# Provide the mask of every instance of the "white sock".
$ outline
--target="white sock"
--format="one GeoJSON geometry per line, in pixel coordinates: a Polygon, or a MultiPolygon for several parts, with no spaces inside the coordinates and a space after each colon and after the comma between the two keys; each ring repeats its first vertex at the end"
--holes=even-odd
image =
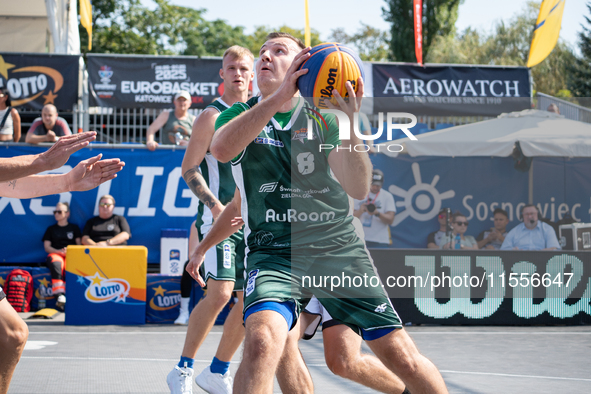
{"type": "Polygon", "coordinates": [[[189,311],[189,307],[190,297],[186,297],[188,298],[181,298],[180,305],[180,311],[181,313],[184,312],[188,313],[189,311]]]}

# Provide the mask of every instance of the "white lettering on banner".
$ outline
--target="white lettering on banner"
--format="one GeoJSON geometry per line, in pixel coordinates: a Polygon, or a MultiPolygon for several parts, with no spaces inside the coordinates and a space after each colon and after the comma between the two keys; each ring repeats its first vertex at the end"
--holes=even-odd
{"type": "Polygon", "coordinates": [[[469,286],[456,283],[456,279],[466,277],[471,278],[470,256],[441,256],[441,267],[449,267],[450,274],[438,276],[435,264],[435,256],[407,256],[404,261],[406,266],[414,267],[414,275],[420,278],[431,279],[431,286],[414,286],[414,302],[420,312],[427,316],[440,319],[449,318],[459,313],[468,318],[479,319],[489,317],[497,311],[503,301],[506,287],[512,287],[513,295],[513,311],[516,316],[529,319],[534,318],[547,311],[554,318],[570,318],[581,312],[591,314],[591,306],[589,302],[591,295],[591,277],[585,284],[585,290],[581,298],[574,305],[566,302],[583,277],[584,268],[582,262],[576,257],[562,254],[553,257],[547,262],[545,273],[537,272],[537,266],[530,262],[517,262],[510,269],[511,275],[519,278],[514,286],[511,281],[495,284],[493,278],[504,278],[509,276],[504,269],[502,259],[497,256],[476,256],[476,267],[482,267],[485,271],[482,277],[487,282],[486,297],[476,304],[471,301],[470,291],[474,284],[470,278],[469,286]],[[563,276],[565,272],[573,273],[568,282],[545,282],[546,297],[542,303],[533,303],[533,288],[542,284],[534,285],[534,274],[546,275],[550,278],[557,278],[563,276]],[[435,299],[435,288],[449,288],[450,294],[448,302],[441,303],[435,299]],[[522,278],[532,278],[528,285],[524,287],[522,278]]]}
{"type": "MultiPolygon", "coordinates": [[[[469,220],[475,218],[480,221],[493,220],[492,214],[496,208],[500,208],[506,211],[510,222],[515,219],[520,220],[519,216],[521,209],[526,204],[523,202],[519,203],[514,206],[512,202],[492,202],[490,203],[481,201],[477,203],[473,209],[473,195],[465,195],[462,200],[462,204],[467,212],[466,218],[469,220]]],[[[538,202],[537,206],[543,216],[554,222],[563,219],[568,212],[576,220],[581,220],[576,213],[577,209],[581,207],[580,203],[574,204],[571,209],[567,203],[561,203],[556,210],[555,198],[551,197],[551,202],[542,204],[538,202]]]]}
{"type": "Polygon", "coordinates": [[[154,182],[154,178],[163,174],[164,167],[146,167],[138,166],[136,169],[136,174],[142,177],[141,185],[137,205],[128,209],[128,216],[139,216],[154,217],[157,209],[149,207],[149,204],[154,182]]]}
{"type": "Polygon", "coordinates": [[[187,90],[192,96],[211,95],[217,95],[217,89],[220,83],[210,82],[178,82],[162,81],[164,82],[156,81],[121,81],[121,92],[124,94],[151,95],[157,94],[155,95],[163,94],[170,95],[180,90],[187,90]]]}
{"type": "Polygon", "coordinates": [[[182,178],[181,173],[181,167],[177,167],[172,171],[171,171],[168,177],[162,209],[168,216],[175,217],[190,217],[196,215],[198,207],[198,198],[188,189],[184,189],[181,194],[182,198],[191,198],[190,206],[186,208],[180,208],[175,206],[175,202],[180,180],[182,178]]]}
{"type": "Polygon", "coordinates": [[[26,215],[26,213],[22,204],[21,200],[16,198],[0,197],[0,213],[2,213],[7,206],[10,205],[15,215],[26,215]]]}
{"type": "MultiPolygon", "coordinates": [[[[49,206],[43,206],[43,198],[35,198],[30,200],[29,209],[36,215],[42,215],[53,216],[53,212],[55,208],[55,203],[49,206]]],[[[50,174],[64,174],[72,170],[72,167],[68,165],[65,165],[55,170],[47,171],[40,173],[41,175],[50,174]]],[[[65,193],[60,193],[59,202],[65,202],[70,203],[72,196],[71,192],[63,192],[65,193]]]]}
{"type": "MultiPolygon", "coordinates": [[[[454,96],[463,97],[470,96],[474,97],[478,96],[483,97],[519,97],[519,80],[477,80],[473,81],[467,80],[429,79],[431,80],[399,78],[399,84],[397,85],[393,78],[388,78],[382,94],[401,95],[426,96],[438,97],[445,93],[446,96],[454,96]]],[[[478,104],[483,102],[464,102],[478,104]]]]}

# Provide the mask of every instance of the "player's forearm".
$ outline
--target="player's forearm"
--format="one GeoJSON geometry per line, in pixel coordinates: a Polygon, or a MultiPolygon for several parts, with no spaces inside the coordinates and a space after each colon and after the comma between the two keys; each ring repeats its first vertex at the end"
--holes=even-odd
{"type": "Polygon", "coordinates": [[[217,130],[213,138],[210,149],[211,152],[216,159],[224,163],[229,161],[240,154],[260,133],[272,117],[282,107],[271,96],[253,108],[241,114],[217,130]]]}
{"type": "Polygon", "coordinates": [[[41,196],[60,193],[69,191],[68,188],[68,183],[65,174],[60,174],[58,175],[33,175],[18,179],[0,183],[0,196],[12,198],[24,199],[25,198],[33,198],[41,196]]]}
{"type": "Polygon", "coordinates": [[[198,250],[203,251],[203,253],[223,241],[234,233],[237,229],[232,224],[232,219],[240,214],[233,199],[226,207],[215,222],[212,227],[204,238],[199,244],[197,248],[198,250]]]}
{"type": "Polygon", "coordinates": [[[215,208],[218,204],[221,205],[219,201],[213,194],[207,185],[205,180],[200,172],[197,166],[188,170],[183,174],[183,178],[190,189],[199,200],[206,206],[211,210],[215,208]]]}
{"type": "Polygon", "coordinates": [[[0,158],[0,182],[10,181],[32,175],[50,168],[44,168],[44,159],[39,155],[24,155],[11,158],[0,158]]]}

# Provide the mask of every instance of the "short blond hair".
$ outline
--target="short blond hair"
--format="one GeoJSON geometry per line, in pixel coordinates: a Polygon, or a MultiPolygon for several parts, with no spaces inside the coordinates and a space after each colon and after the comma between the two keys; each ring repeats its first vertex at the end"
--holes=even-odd
{"type": "Polygon", "coordinates": [[[99,200],[99,204],[103,199],[111,199],[113,203],[113,205],[117,205],[115,204],[115,200],[113,196],[108,194],[101,196],[99,200]]]}
{"type": "Polygon", "coordinates": [[[232,59],[239,59],[244,57],[248,57],[249,58],[254,62],[254,56],[250,50],[241,46],[235,45],[230,47],[224,52],[223,56],[223,60],[228,56],[232,59]]]}

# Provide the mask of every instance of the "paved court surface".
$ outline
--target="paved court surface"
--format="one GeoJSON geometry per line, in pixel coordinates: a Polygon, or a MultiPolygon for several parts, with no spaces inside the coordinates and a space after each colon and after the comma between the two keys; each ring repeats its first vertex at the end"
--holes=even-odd
{"type": "MultiPolygon", "coordinates": [[[[167,393],[166,375],[178,360],[183,343],[186,327],[167,325],[123,326],[64,326],[62,314],[51,320],[27,320],[30,331],[29,341],[13,378],[9,393],[167,393]]],[[[408,327],[410,334],[422,352],[433,361],[441,371],[451,393],[591,393],[591,326],[565,327],[461,327],[408,327]]],[[[300,347],[313,376],[316,393],[372,393],[373,391],[332,375],[324,363],[321,334],[309,341],[302,341],[300,347]]],[[[195,368],[197,373],[209,364],[214,354],[221,335],[221,326],[215,326],[198,355],[195,368]]],[[[240,350],[231,366],[232,374],[236,371],[241,355],[240,350]]],[[[203,393],[195,384],[193,393],[203,393]]],[[[276,383],[275,393],[281,392],[276,383]]]]}

